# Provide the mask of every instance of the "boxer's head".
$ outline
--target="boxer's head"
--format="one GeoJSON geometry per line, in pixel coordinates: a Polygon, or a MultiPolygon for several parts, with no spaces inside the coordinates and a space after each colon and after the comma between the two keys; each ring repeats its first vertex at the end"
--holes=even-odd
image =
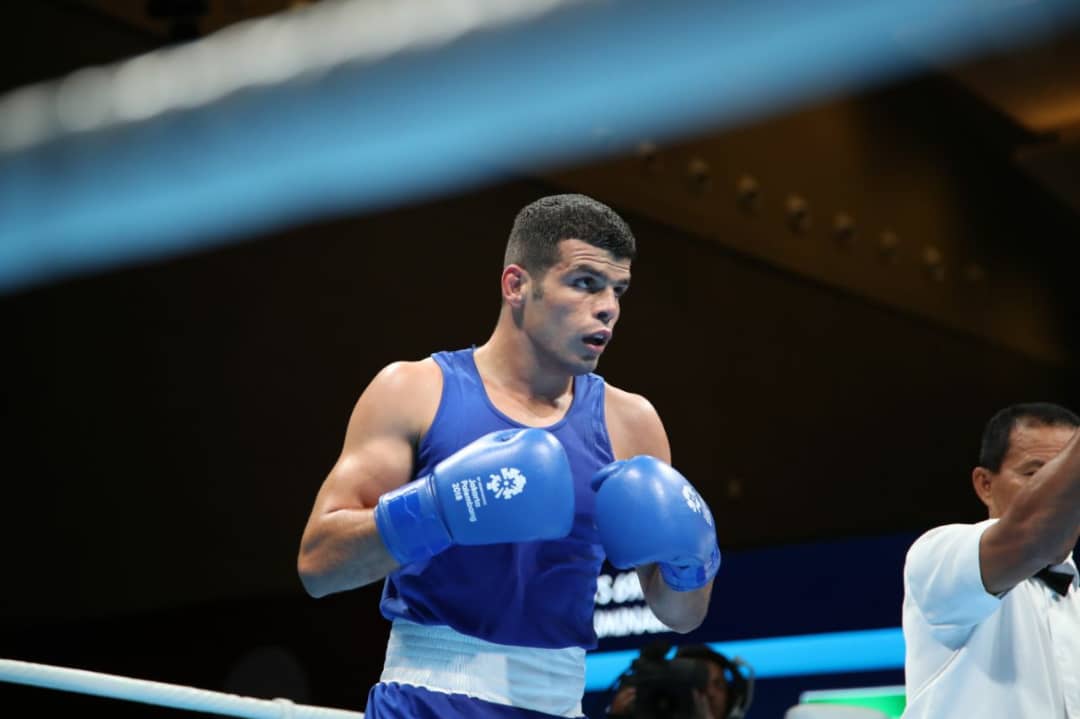
{"type": "MultiPolygon", "coordinates": [[[[631,230],[622,218],[607,206],[582,194],[564,194],[540,198],[521,209],[515,219],[506,247],[504,258],[504,268],[515,265],[523,269],[537,281],[560,260],[559,243],[565,240],[577,240],[610,254],[612,260],[631,262],[636,256],[636,242],[631,230]]],[[[539,285],[534,285],[534,291],[543,291],[539,285]]]]}
{"type": "Polygon", "coordinates": [[[527,206],[518,214],[507,245],[502,280],[503,301],[515,328],[524,334],[531,349],[543,364],[571,374],[582,374],[593,370],[609,340],[620,311],[620,300],[630,283],[630,266],[636,252],[635,240],[627,224],[608,207],[582,195],[559,195],[541,199],[527,206]]]}

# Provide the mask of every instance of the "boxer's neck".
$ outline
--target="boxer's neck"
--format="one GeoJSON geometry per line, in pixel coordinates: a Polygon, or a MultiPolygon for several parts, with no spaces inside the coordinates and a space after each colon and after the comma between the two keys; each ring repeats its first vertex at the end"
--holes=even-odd
{"type": "Polygon", "coordinates": [[[531,410],[565,410],[571,402],[573,393],[573,376],[561,367],[546,367],[544,362],[519,339],[497,329],[489,340],[475,350],[474,357],[481,378],[489,390],[513,399],[531,410]]]}

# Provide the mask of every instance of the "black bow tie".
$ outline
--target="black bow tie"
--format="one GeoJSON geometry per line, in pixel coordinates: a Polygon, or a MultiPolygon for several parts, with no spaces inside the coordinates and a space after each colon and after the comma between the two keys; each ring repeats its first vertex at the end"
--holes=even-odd
{"type": "Polygon", "coordinates": [[[1070,573],[1052,571],[1048,568],[1044,568],[1033,576],[1045,583],[1056,592],[1061,595],[1066,595],[1072,583],[1073,575],[1070,573]]]}

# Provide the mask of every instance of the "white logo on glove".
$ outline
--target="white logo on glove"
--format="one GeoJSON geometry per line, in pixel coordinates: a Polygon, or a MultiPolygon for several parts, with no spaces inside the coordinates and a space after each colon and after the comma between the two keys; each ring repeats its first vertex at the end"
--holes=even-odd
{"type": "Polygon", "coordinates": [[[682,490],[682,494],[689,508],[695,513],[702,514],[707,523],[712,527],[712,520],[703,501],[698,493],[690,485],[685,485],[682,490]]]}
{"type": "Polygon", "coordinates": [[[527,479],[517,468],[509,467],[500,469],[500,474],[489,474],[490,480],[485,487],[492,492],[496,498],[509,499],[521,493],[526,485],[527,479]]]}

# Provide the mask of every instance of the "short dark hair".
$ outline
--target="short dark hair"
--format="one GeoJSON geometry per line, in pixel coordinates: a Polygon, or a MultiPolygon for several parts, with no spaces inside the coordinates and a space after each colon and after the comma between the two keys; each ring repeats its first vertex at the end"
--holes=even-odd
{"type": "Polygon", "coordinates": [[[999,471],[1010,446],[1010,438],[1013,430],[1017,425],[1038,426],[1061,426],[1080,427],[1080,418],[1073,412],[1061,406],[1045,402],[1015,404],[1000,410],[989,420],[983,433],[979,456],[979,465],[995,473],[999,471]]]}
{"type": "Polygon", "coordinates": [[[679,646],[676,652],[676,658],[684,658],[707,661],[714,663],[727,674],[730,670],[731,660],[707,646],[702,644],[692,644],[679,646]]]}
{"type": "Polygon", "coordinates": [[[540,198],[521,209],[515,219],[506,247],[503,267],[516,263],[538,277],[559,260],[558,243],[562,240],[577,239],[609,252],[617,259],[634,259],[636,255],[636,241],[627,223],[609,207],[589,197],[579,194],[562,194],[540,198]]]}

